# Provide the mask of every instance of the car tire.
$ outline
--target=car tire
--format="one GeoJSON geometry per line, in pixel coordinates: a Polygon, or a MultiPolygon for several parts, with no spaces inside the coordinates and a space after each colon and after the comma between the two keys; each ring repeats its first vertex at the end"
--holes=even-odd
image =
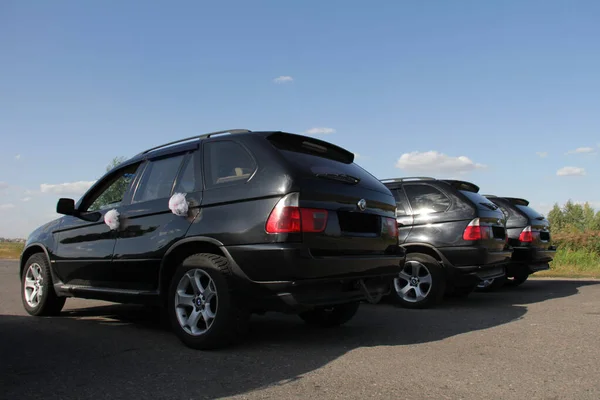
{"type": "Polygon", "coordinates": [[[59,297],[54,290],[52,276],[47,258],[41,253],[37,253],[29,257],[23,269],[21,280],[21,297],[23,305],[27,313],[33,316],[54,316],[59,315],[66,301],[66,297],[59,297]]]}
{"type": "Polygon", "coordinates": [[[390,295],[392,302],[404,308],[417,309],[422,309],[434,307],[442,301],[446,287],[446,278],[442,265],[434,258],[429,255],[420,253],[410,253],[406,255],[406,260],[402,270],[392,283],[392,291],[390,295]],[[428,278],[425,282],[423,278],[428,278]]]}
{"type": "Polygon", "coordinates": [[[203,350],[216,349],[227,346],[239,341],[245,332],[250,317],[232,289],[231,276],[228,261],[225,257],[213,254],[202,253],[188,257],[178,266],[170,285],[168,295],[168,315],[171,327],[178,338],[187,346],[194,349],[203,350]]]}
{"type": "Polygon", "coordinates": [[[356,314],[360,306],[360,302],[354,302],[350,303],[335,305],[328,307],[319,307],[312,310],[300,313],[299,317],[310,325],[326,328],[339,326],[351,320],[356,314]]]}
{"type": "Polygon", "coordinates": [[[479,292],[492,292],[501,288],[505,285],[506,279],[505,275],[501,277],[488,280],[492,282],[487,282],[483,281],[479,284],[477,286],[475,290],[479,292]]]}

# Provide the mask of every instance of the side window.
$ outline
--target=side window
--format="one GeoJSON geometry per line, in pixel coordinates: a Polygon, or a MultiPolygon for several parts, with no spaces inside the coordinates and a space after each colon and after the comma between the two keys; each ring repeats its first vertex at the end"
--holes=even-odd
{"type": "Polygon", "coordinates": [[[107,179],[96,192],[92,194],[92,196],[85,200],[82,209],[85,211],[97,211],[120,206],[122,201],[134,178],[139,165],[138,163],[125,168],[107,179]],[[86,210],[86,204],[90,204],[88,208],[86,210]]]}
{"type": "Polygon", "coordinates": [[[405,189],[412,208],[415,215],[422,214],[426,214],[446,211],[450,207],[451,203],[450,199],[440,191],[429,185],[416,185],[413,184],[409,185],[405,185],[405,189]]]}
{"type": "Polygon", "coordinates": [[[173,187],[175,179],[179,171],[184,155],[181,155],[150,161],[145,170],[139,185],[134,196],[133,203],[141,202],[170,197],[173,187]]]}
{"type": "Polygon", "coordinates": [[[402,188],[391,190],[396,200],[396,216],[402,216],[409,215],[409,210],[410,210],[406,196],[402,188]]]}
{"type": "Polygon", "coordinates": [[[244,147],[237,143],[232,141],[219,141],[209,143],[204,146],[204,168],[206,172],[206,187],[216,187],[233,183],[245,183],[252,175],[257,167],[255,161],[244,147]]]}
{"type": "Polygon", "coordinates": [[[196,191],[201,190],[201,173],[198,160],[199,153],[195,152],[189,158],[186,163],[182,172],[177,181],[176,186],[174,192],[184,193],[188,193],[196,191]]]}

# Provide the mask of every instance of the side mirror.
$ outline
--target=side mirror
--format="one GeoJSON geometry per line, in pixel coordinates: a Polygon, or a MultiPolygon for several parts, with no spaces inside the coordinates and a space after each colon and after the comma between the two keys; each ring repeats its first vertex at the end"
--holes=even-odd
{"type": "Polygon", "coordinates": [[[67,198],[60,198],[57,204],[56,212],[59,214],[68,215],[74,215],[75,213],[75,202],[73,199],[67,198]]]}

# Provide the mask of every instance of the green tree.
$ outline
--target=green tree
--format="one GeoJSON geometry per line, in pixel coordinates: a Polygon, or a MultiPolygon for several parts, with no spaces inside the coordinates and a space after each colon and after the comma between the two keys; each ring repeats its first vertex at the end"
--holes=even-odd
{"type": "Polygon", "coordinates": [[[592,208],[588,202],[586,202],[583,206],[583,221],[584,229],[587,230],[593,230],[594,228],[595,218],[596,214],[594,209],[592,208]]]}
{"type": "Polygon", "coordinates": [[[580,204],[576,204],[569,200],[568,200],[563,209],[563,213],[565,222],[565,228],[568,228],[569,230],[582,231],[585,229],[584,223],[584,213],[583,208],[580,204]]]}
{"type": "Polygon", "coordinates": [[[551,227],[554,232],[559,232],[563,230],[565,226],[565,222],[563,212],[558,203],[555,203],[552,209],[548,214],[547,218],[551,225],[551,227]]]}

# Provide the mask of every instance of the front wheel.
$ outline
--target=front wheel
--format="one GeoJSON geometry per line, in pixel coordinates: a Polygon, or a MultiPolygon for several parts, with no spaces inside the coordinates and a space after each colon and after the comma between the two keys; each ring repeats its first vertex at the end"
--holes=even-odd
{"type": "Polygon", "coordinates": [[[52,316],[60,314],[67,298],[57,296],[53,286],[52,277],[49,264],[45,256],[41,252],[31,256],[27,261],[23,270],[21,282],[21,296],[24,307],[28,314],[35,316],[52,316]]]}
{"type": "Polygon", "coordinates": [[[480,292],[489,292],[497,290],[503,287],[506,281],[506,279],[503,275],[502,277],[483,280],[477,285],[476,290],[480,292]]]}
{"type": "Polygon", "coordinates": [[[299,316],[302,319],[308,324],[323,327],[333,327],[341,325],[347,322],[353,318],[359,309],[360,302],[354,302],[345,304],[337,305],[326,307],[321,307],[308,311],[300,313],[299,316]]]}
{"type": "Polygon", "coordinates": [[[204,350],[215,349],[231,344],[240,338],[247,325],[249,316],[234,295],[229,279],[228,260],[224,257],[212,254],[196,254],[184,260],[175,273],[170,286],[168,304],[169,317],[173,331],[185,345],[191,348],[204,350]]]}

